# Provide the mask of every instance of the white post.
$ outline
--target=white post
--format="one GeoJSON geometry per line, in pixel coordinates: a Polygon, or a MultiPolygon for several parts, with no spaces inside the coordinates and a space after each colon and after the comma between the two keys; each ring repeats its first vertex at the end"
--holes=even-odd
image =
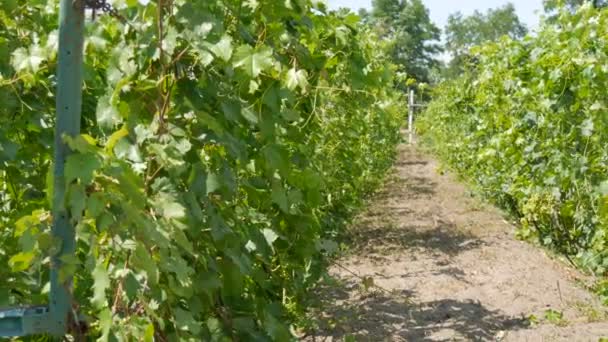
{"type": "Polygon", "coordinates": [[[409,140],[409,144],[412,144],[413,140],[413,125],[414,105],[414,91],[412,88],[409,93],[408,110],[409,108],[408,115],[408,126],[409,140]]]}

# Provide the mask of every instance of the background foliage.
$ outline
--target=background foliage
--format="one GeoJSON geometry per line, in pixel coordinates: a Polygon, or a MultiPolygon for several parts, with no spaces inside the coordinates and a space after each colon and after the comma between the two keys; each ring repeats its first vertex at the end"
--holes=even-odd
{"type": "Polygon", "coordinates": [[[451,58],[446,68],[444,77],[452,78],[457,76],[462,73],[469,58],[469,52],[472,47],[495,41],[506,35],[514,39],[519,39],[524,37],[528,31],[525,25],[520,21],[513,4],[509,3],[502,7],[491,9],[484,13],[477,11],[470,15],[465,16],[459,12],[450,15],[445,29],[445,51],[450,54],[451,58]]]}
{"type": "Polygon", "coordinates": [[[545,11],[549,13],[557,11],[561,8],[565,8],[571,11],[575,11],[579,7],[587,3],[597,8],[605,7],[608,3],[604,0],[543,0],[543,6],[545,11]]]}
{"type": "Polygon", "coordinates": [[[436,97],[418,124],[425,140],[431,143],[439,156],[462,175],[477,185],[482,192],[521,219],[520,237],[532,237],[564,254],[579,265],[605,276],[608,266],[608,150],[606,145],[608,128],[608,98],[606,92],[608,76],[608,12],[587,4],[573,12],[568,9],[562,10],[556,20],[545,23],[536,37],[527,37],[520,41],[505,37],[498,42],[488,44],[475,50],[473,56],[477,62],[464,76],[439,86],[435,93],[436,97]]]}
{"type": "MultiPolygon", "coordinates": [[[[118,0],[113,2],[128,23],[102,15],[87,23],[82,136],[67,139],[74,152],[66,164],[67,205],[77,230],[78,255],[68,260],[63,275],[75,277],[74,306],[88,317],[91,335],[106,340],[286,341],[293,337],[289,326],[301,317],[303,297],[323,271],[323,255],[336,250],[334,239],[365,196],[375,187],[392,161],[400,122],[401,96],[393,90],[394,67],[383,55],[387,44],[359,25],[357,15],[328,13],[322,4],[305,0],[140,1],[118,0]]],[[[0,269],[0,306],[46,302],[49,258],[58,249],[50,234],[51,157],[53,136],[57,25],[57,0],[9,0],[0,2],[0,242],[0,263],[11,266],[0,269]]]]}
{"type": "Polygon", "coordinates": [[[402,72],[409,78],[419,83],[430,83],[433,79],[433,71],[439,67],[438,54],[442,50],[439,42],[441,31],[431,20],[428,9],[421,0],[373,0],[371,13],[361,9],[360,14],[363,18],[378,34],[382,38],[390,42],[387,53],[393,62],[399,67],[398,71],[402,72]]]}

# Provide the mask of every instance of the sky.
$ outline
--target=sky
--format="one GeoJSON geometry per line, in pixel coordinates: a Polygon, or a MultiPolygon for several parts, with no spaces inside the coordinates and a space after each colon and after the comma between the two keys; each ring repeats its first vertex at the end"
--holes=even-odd
{"type": "MultiPolygon", "coordinates": [[[[430,11],[431,18],[440,28],[444,27],[450,14],[459,11],[466,15],[471,13],[475,10],[485,11],[490,8],[500,7],[509,2],[514,4],[520,18],[529,28],[533,30],[538,26],[540,11],[542,8],[542,0],[422,0],[430,11]]],[[[355,10],[362,8],[371,8],[371,0],[326,0],[331,8],[345,7],[349,7],[355,10]]]]}

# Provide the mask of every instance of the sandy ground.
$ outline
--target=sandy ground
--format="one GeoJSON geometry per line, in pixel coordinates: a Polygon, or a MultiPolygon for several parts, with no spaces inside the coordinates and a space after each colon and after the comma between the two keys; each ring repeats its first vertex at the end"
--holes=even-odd
{"type": "Polygon", "coordinates": [[[439,174],[437,162],[414,147],[401,146],[397,163],[385,186],[370,203],[369,207],[354,223],[349,251],[331,269],[332,280],[320,285],[318,309],[311,315],[319,327],[308,334],[304,341],[597,341],[608,336],[608,323],[606,310],[594,295],[584,289],[590,280],[540,248],[514,238],[515,228],[505,220],[501,212],[475,198],[451,174],[439,174]]]}

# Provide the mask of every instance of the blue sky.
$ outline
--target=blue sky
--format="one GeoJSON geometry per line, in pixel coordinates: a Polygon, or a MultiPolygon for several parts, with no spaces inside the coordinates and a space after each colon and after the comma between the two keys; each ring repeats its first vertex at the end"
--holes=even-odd
{"type": "MultiPolygon", "coordinates": [[[[542,0],[447,0],[423,0],[427,7],[429,8],[432,20],[441,28],[446,24],[449,14],[459,11],[465,14],[469,14],[477,9],[483,11],[489,8],[493,8],[501,6],[511,1],[515,6],[519,16],[522,21],[527,24],[529,28],[533,29],[538,26],[539,19],[539,14],[534,13],[542,8],[542,0]]],[[[371,8],[371,0],[326,0],[331,8],[344,7],[349,7],[356,10],[363,7],[371,8]]]]}

